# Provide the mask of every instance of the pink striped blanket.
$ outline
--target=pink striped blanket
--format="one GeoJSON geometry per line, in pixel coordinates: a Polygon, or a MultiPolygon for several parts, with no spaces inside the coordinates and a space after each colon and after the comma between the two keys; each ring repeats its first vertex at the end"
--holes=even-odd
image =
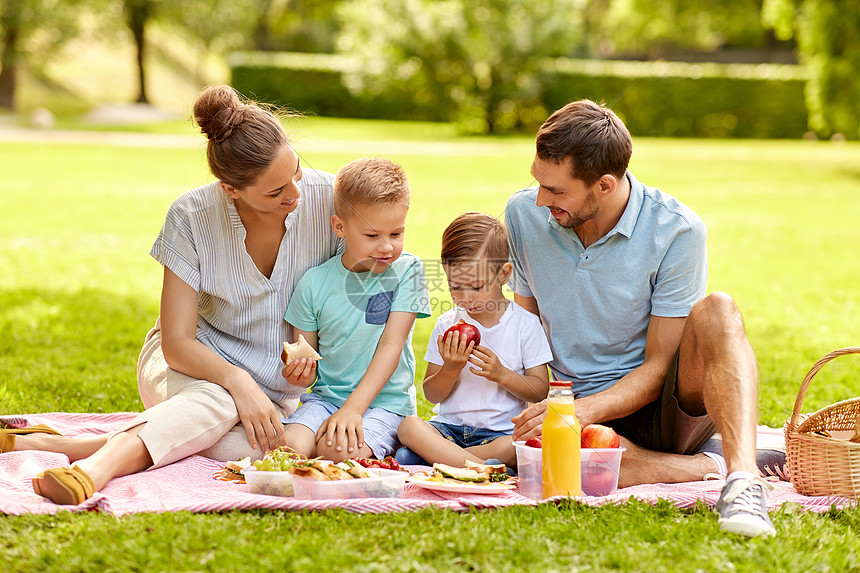
{"type": "MultiPolygon", "coordinates": [[[[215,480],[213,476],[224,464],[199,456],[194,456],[162,468],[116,479],[80,506],[58,506],[34,493],[30,485],[31,477],[47,468],[69,465],[65,455],[40,452],[11,452],[0,455],[0,513],[11,515],[34,514],[53,514],[59,510],[80,511],[97,511],[115,515],[149,512],[181,511],[202,512],[257,508],[291,510],[321,510],[337,508],[356,513],[377,513],[415,510],[428,507],[445,508],[460,512],[517,505],[534,505],[538,503],[513,490],[496,495],[456,494],[428,490],[407,482],[402,497],[342,500],[302,500],[249,493],[247,485],[215,480]]],[[[716,480],[687,483],[642,485],[622,488],[605,497],[582,497],[580,501],[593,506],[621,503],[631,498],[654,504],[661,500],[668,500],[683,508],[693,507],[699,500],[711,506],[716,504],[723,482],[716,480]]],[[[0,422],[17,427],[44,423],[69,436],[114,431],[133,417],[135,413],[93,414],[46,413],[1,417],[0,422]]],[[[855,505],[858,501],[847,498],[801,496],[788,482],[778,480],[768,498],[768,509],[777,509],[787,502],[815,513],[855,505]]],[[[760,427],[765,439],[779,438],[782,430],[760,427]]]]}

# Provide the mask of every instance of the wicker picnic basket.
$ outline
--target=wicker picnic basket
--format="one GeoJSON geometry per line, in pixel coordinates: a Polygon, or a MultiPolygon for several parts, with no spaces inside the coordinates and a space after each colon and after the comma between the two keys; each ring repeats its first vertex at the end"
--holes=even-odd
{"type": "Polygon", "coordinates": [[[800,413],[807,390],[813,378],[824,365],[835,358],[850,354],[860,354],[860,347],[850,347],[836,350],[824,356],[814,364],[803,380],[797,396],[791,416],[784,426],[786,445],[786,464],[791,482],[799,493],[812,496],[825,495],[860,497],[860,443],[843,439],[828,437],[828,432],[841,431],[855,431],[855,441],[860,435],[860,398],[848,399],[826,407],[812,414],[804,415],[800,413]]]}

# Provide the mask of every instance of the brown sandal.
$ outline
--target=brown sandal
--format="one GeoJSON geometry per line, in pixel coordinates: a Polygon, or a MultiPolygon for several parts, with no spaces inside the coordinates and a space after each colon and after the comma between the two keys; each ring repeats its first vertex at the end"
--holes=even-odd
{"type": "Polygon", "coordinates": [[[59,505],[78,505],[91,497],[95,490],[94,485],[90,477],[75,464],[70,468],[53,468],[39,473],[32,480],[32,485],[35,492],[59,505]]]}
{"type": "Polygon", "coordinates": [[[14,450],[16,435],[21,435],[37,433],[43,433],[57,435],[63,435],[43,423],[38,425],[22,428],[4,428],[0,429],[0,453],[10,452],[14,450]]]}

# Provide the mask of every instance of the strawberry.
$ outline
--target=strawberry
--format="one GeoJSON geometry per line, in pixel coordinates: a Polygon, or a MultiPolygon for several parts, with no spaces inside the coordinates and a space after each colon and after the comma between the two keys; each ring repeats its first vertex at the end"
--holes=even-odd
{"type": "Polygon", "coordinates": [[[384,459],[388,462],[390,469],[399,471],[401,468],[399,463],[394,457],[390,456],[384,459]]]}
{"type": "Polygon", "coordinates": [[[392,469],[390,464],[388,460],[392,458],[386,458],[382,460],[376,460],[377,464],[377,467],[381,469],[392,469]]]}

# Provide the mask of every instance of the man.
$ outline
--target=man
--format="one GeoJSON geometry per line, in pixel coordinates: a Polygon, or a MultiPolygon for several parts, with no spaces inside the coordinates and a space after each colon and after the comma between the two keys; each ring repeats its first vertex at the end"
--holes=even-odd
{"type": "MultiPolygon", "coordinates": [[[[553,351],[552,372],[554,379],[573,381],[577,415],[583,425],[601,423],[615,427],[625,446],[620,479],[622,485],[699,480],[709,472],[728,473],[717,507],[721,529],[753,537],[776,533],[766,511],[764,490],[773,487],[760,478],[756,463],[757,367],[739,312],[730,296],[722,293],[705,294],[707,275],[706,228],[698,216],[674,198],[637,181],[627,169],[632,151],[630,133],[611,109],[583,99],[556,111],[538,131],[532,173],[539,186],[515,193],[508,202],[506,214],[514,273],[511,282],[516,302],[540,316],[553,351]],[[723,455],[696,453],[716,430],[722,434],[723,455]]],[[[538,433],[547,408],[545,400],[517,416],[514,439],[525,439],[538,433]]]]}

